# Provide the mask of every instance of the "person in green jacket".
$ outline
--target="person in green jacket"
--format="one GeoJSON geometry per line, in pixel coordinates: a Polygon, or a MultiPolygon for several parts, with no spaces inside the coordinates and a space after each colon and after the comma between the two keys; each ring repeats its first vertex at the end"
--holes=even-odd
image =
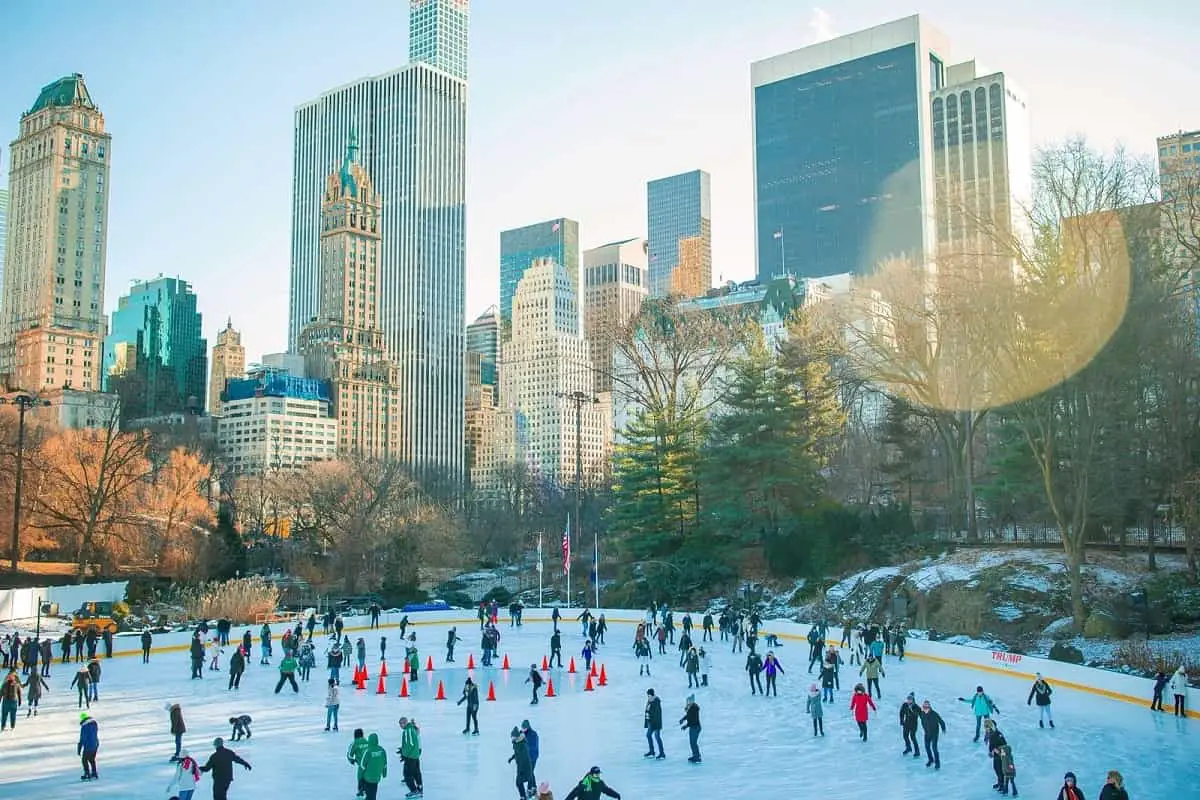
{"type": "Polygon", "coordinates": [[[290,682],[295,693],[299,693],[298,685],[295,679],[295,672],[297,668],[297,661],[289,650],[279,665],[280,678],[275,688],[275,694],[279,694],[285,683],[290,682]]]}
{"type": "Polygon", "coordinates": [[[366,751],[369,743],[362,728],[356,728],[353,734],[354,738],[347,752],[347,760],[356,767],[357,783],[356,797],[363,797],[366,792],[363,776],[362,757],[366,751]]]}
{"type": "Polygon", "coordinates": [[[403,779],[409,791],[409,796],[420,796],[423,792],[423,779],[420,766],[421,749],[419,729],[414,719],[402,717],[399,722],[402,729],[402,739],[401,746],[397,753],[401,755],[403,767],[403,779]]]}
{"type": "Polygon", "coordinates": [[[366,800],[376,800],[380,783],[387,775],[387,759],[385,750],[379,743],[378,734],[372,733],[368,738],[366,747],[362,753],[359,760],[362,784],[366,800]]]}
{"type": "Polygon", "coordinates": [[[408,664],[411,682],[417,681],[419,677],[420,661],[417,647],[414,645],[407,648],[408,664]]]}

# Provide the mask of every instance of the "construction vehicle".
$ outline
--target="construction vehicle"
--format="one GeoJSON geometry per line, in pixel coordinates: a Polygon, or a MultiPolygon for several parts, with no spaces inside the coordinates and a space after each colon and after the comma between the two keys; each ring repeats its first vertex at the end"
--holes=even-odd
{"type": "Polygon", "coordinates": [[[93,626],[100,632],[107,630],[115,634],[119,628],[117,622],[113,615],[114,602],[106,601],[84,602],[77,611],[73,612],[72,619],[72,629],[86,631],[93,626]]]}

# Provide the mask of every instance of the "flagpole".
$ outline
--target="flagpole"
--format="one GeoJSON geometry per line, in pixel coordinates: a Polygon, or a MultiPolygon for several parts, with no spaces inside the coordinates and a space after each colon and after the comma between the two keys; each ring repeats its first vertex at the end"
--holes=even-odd
{"type": "Polygon", "coordinates": [[[783,276],[787,276],[784,242],[784,230],[781,225],[779,232],[780,247],[781,269],[783,276]]]}
{"type": "Polygon", "coordinates": [[[593,567],[593,575],[595,603],[594,608],[600,608],[599,597],[599,571],[598,548],[598,532],[594,527],[594,544],[593,567]]]}
{"type": "Polygon", "coordinates": [[[543,554],[543,533],[539,531],[537,568],[539,583],[539,608],[543,608],[543,573],[544,569],[543,554]]]}
{"type": "Polygon", "coordinates": [[[566,563],[566,596],[565,607],[570,608],[570,598],[571,594],[570,585],[571,561],[570,556],[570,537],[571,533],[570,516],[568,511],[567,516],[567,547],[564,556],[566,563]]]}

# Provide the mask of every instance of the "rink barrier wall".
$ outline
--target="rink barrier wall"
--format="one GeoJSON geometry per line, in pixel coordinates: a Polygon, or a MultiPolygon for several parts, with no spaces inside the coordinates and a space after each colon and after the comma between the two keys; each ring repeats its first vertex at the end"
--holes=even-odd
{"type": "MultiPolygon", "coordinates": [[[[972,670],[1032,683],[1039,672],[1055,689],[1069,689],[1147,708],[1153,693],[1153,680],[1145,678],[1033,656],[910,638],[906,644],[906,658],[972,670]]],[[[478,625],[478,617],[465,610],[410,612],[409,628],[452,625],[478,625]]],[[[776,619],[764,621],[761,634],[771,633],[787,641],[805,642],[811,625],[776,619]]],[[[137,634],[123,634],[116,637],[113,656],[120,657],[140,654],[140,642],[137,634]]],[[[635,624],[644,619],[644,613],[617,609],[599,609],[610,623],[635,624]]],[[[367,617],[350,617],[343,634],[361,633],[371,630],[367,617]]],[[[537,622],[551,621],[551,608],[525,610],[524,619],[537,622]]],[[[156,646],[152,650],[154,655],[188,651],[188,642],[156,646]]],[[[385,614],[378,630],[396,629],[403,614],[385,614]]],[[[578,609],[563,609],[561,623],[568,631],[578,615],[578,609]]],[[[974,686],[963,685],[962,696],[972,695],[974,686]]],[[[1188,710],[1188,717],[1200,719],[1200,711],[1188,710]]],[[[839,638],[827,639],[827,645],[840,646],[839,638]]],[[[894,660],[893,656],[884,656],[884,668],[894,660]]],[[[231,643],[241,639],[240,634],[230,634],[231,643]]],[[[1166,706],[1171,706],[1172,698],[1168,696],[1163,700],[1166,706]]],[[[1189,707],[1195,694],[1194,688],[1189,694],[1189,707]]],[[[841,627],[829,629],[840,636],[841,627]]],[[[236,626],[234,630],[243,630],[249,626],[236,626]]],[[[700,613],[692,615],[695,620],[703,617],[700,613]]],[[[260,642],[256,634],[253,642],[260,642]]]]}
{"type": "Polygon", "coordinates": [[[115,582],[0,590],[0,622],[36,618],[39,597],[42,603],[57,603],[60,607],[60,613],[68,613],[77,609],[85,602],[93,601],[102,602],[115,602],[124,600],[128,581],[115,582]]]}

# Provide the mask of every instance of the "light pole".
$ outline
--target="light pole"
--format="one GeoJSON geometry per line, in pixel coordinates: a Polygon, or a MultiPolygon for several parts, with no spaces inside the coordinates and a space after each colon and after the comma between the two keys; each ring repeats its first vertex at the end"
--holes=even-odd
{"type": "Polygon", "coordinates": [[[22,484],[23,478],[23,458],[25,413],[29,408],[50,405],[49,401],[40,399],[28,393],[19,391],[0,397],[0,404],[16,405],[18,410],[18,430],[14,492],[13,521],[11,539],[11,569],[14,574],[18,571],[22,484]]]}
{"type": "MultiPolygon", "coordinates": [[[[575,407],[575,508],[576,530],[581,530],[582,480],[582,409],[585,404],[599,403],[599,399],[581,390],[568,393],[558,393],[559,397],[565,399],[575,407]]],[[[596,606],[599,607],[598,596],[599,587],[598,564],[598,541],[594,539],[594,579],[596,598],[596,606]]],[[[570,601],[569,595],[567,599],[568,605],[570,601]]]]}

